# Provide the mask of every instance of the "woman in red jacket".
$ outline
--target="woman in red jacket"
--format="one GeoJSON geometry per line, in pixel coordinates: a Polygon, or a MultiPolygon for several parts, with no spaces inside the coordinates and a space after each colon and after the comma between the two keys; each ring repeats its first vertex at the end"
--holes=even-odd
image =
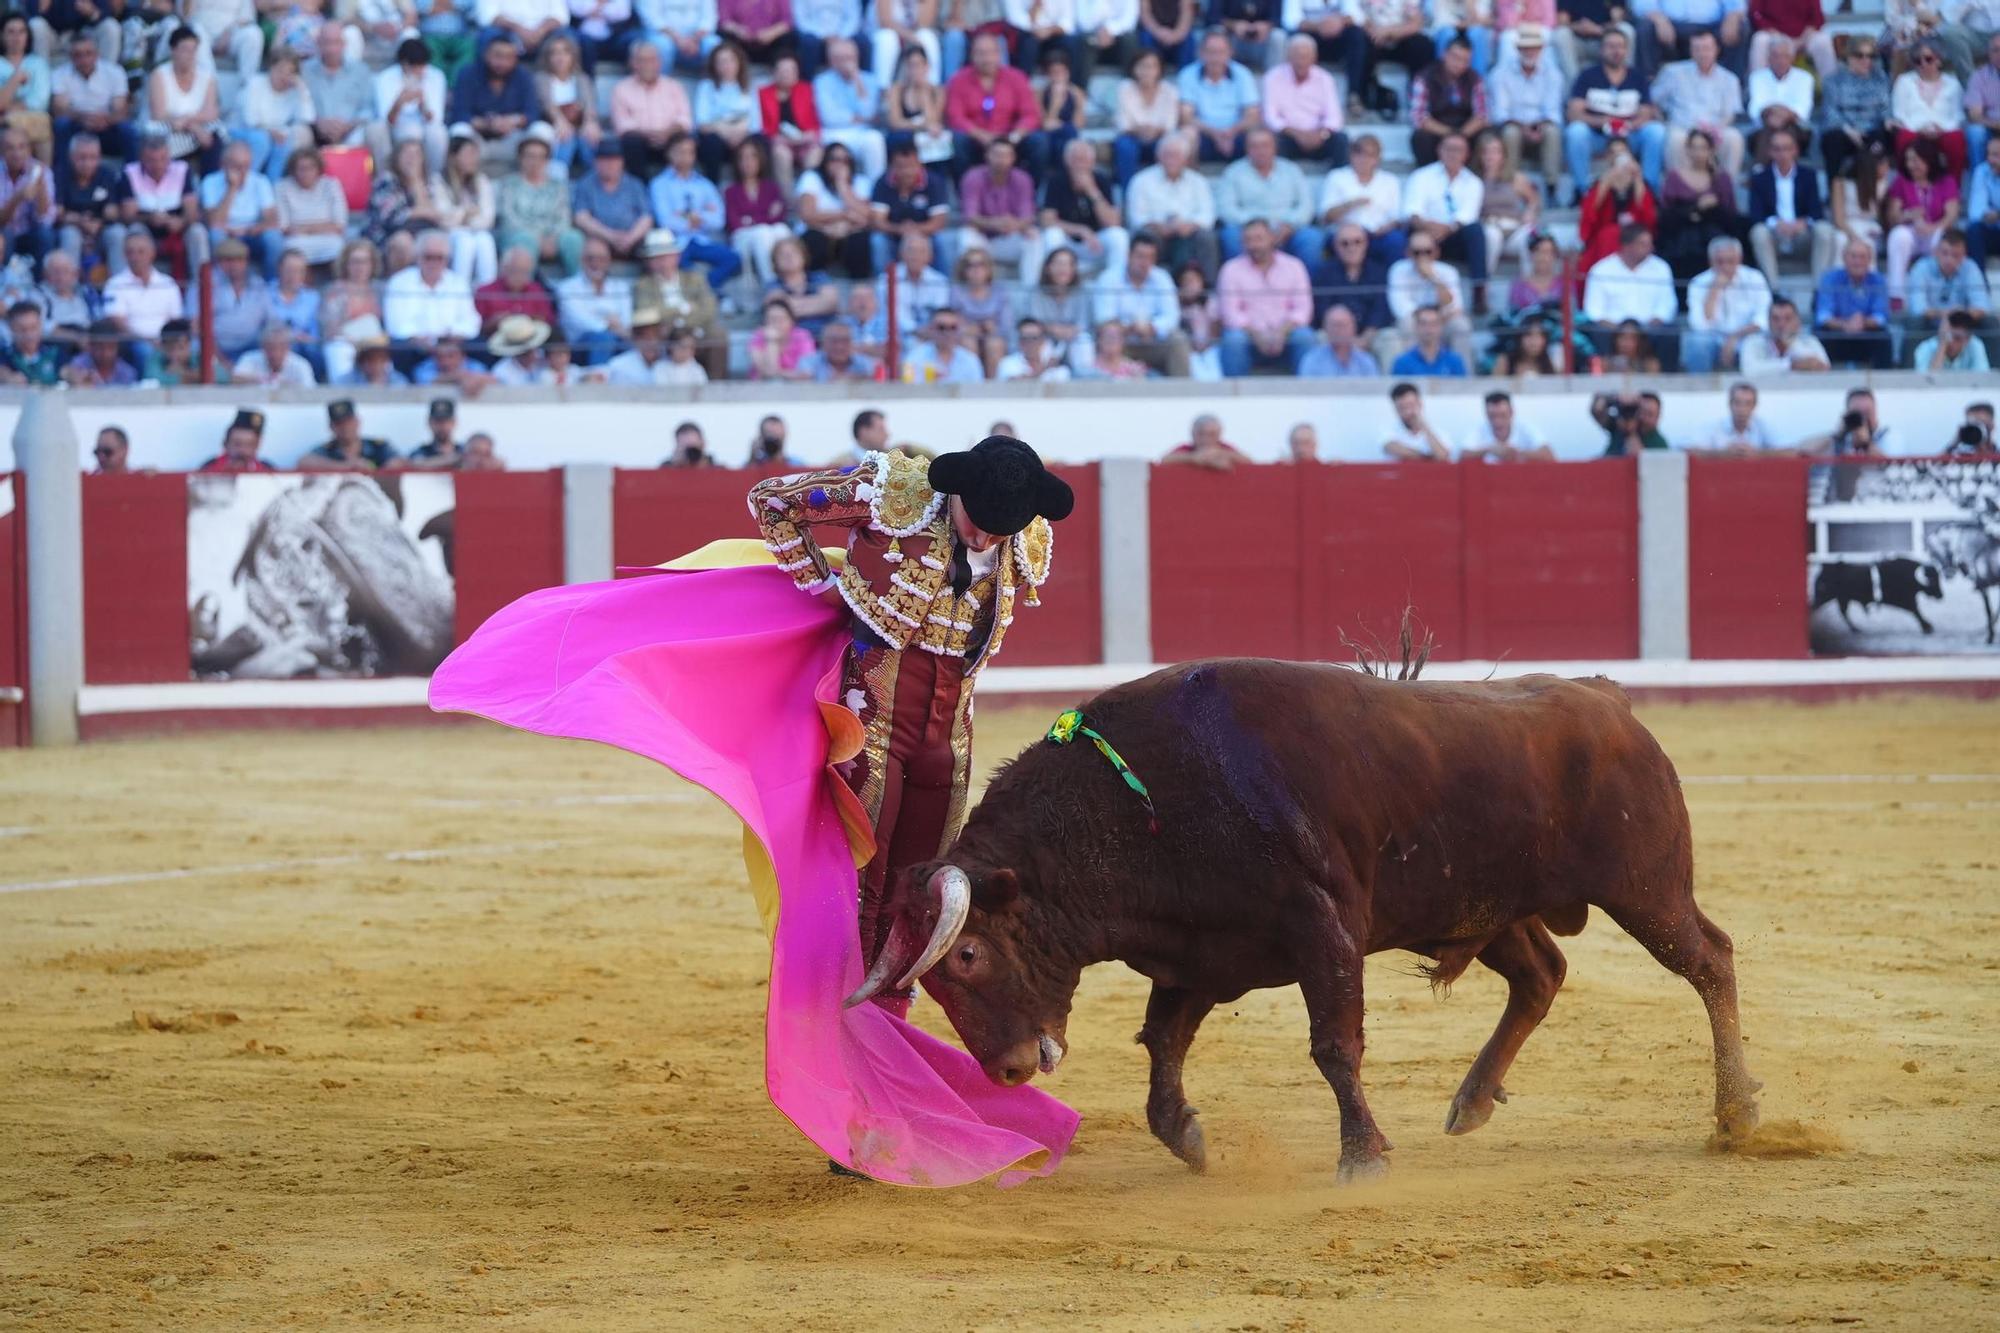
{"type": "Polygon", "coordinates": [[[810,85],[802,80],[798,61],[794,56],[782,55],[773,64],[773,79],[758,90],[759,128],[772,145],[775,174],[788,193],[797,170],[816,168],[820,153],[820,122],[810,85]]]}
{"type": "Polygon", "coordinates": [[[1638,161],[1624,141],[1612,141],[1596,183],[1585,193],[1580,206],[1579,233],[1583,248],[1578,270],[1585,273],[1600,259],[1617,250],[1619,232],[1627,223],[1638,223],[1653,231],[1657,225],[1656,201],[1644,181],[1638,161]]]}
{"type": "Polygon", "coordinates": [[[1749,0],[1748,10],[1753,33],[1748,54],[1748,69],[1753,71],[1767,67],[1769,44],[1780,36],[1791,39],[1803,55],[1808,57],[1818,80],[1824,81],[1838,66],[1831,33],[1827,32],[1821,0],[1749,0]]]}

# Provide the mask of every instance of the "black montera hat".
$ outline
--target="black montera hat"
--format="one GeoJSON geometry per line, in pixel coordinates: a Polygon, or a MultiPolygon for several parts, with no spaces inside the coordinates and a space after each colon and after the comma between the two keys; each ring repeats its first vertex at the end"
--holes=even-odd
{"type": "Polygon", "coordinates": [[[1018,439],[998,435],[988,437],[970,450],[942,455],[931,462],[928,477],[934,491],[960,497],[969,519],[981,529],[996,536],[1010,536],[1024,530],[1038,516],[1057,522],[1070,514],[1075,501],[1070,486],[1047,471],[1033,448],[1018,439]]]}

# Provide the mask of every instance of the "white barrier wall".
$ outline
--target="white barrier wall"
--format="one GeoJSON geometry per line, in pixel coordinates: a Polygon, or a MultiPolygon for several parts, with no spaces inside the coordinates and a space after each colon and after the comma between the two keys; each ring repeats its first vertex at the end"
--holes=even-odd
{"type": "MultiPolygon", "coordinates": [[[[1110,458],[1154,458],[1188,437],[1191,418],[1206,411],[1222,418],[1226,438],[1260,461],[1281,458],[1292,425],[1308,421],[1318,429],[1324,459],[1377,462],[1395,420],[1384,383],[1257,379],[1219,384],[1154,381],[1131,385],[983,386],[973,391],[897,386],[718,385],[699,391],[492,389],[459,405],[460,435],[489,431],[509,465],[519,470],[593,461],[628,467],[655,467],[669,452],[674,425],[686,419],[701,424],[715,457],[729,466],[743,462],[759,418],[772,411],[786,418],[792,455],[809,464],[830,462],[851,448],[850,422],[866,406],[887,411],[893,439],[945,449],[970,445],[1003,419],[1052,460],[1082,462],[1110,458]]],[[[223,432],[239,406],[267,412],[264,457],[284,468],[327,437],[325,403],[347,395],[333,389],[263,393],[218,389],[66,392],[86,466],[97,429],[115,423],[131,434],[133,466],[190,470],[218,452],[223,432]]],[[[1699,440],[1725,413],[1726,378],[1660,377],[1641,382],[1607,377],[1508,384],[1484,380],[1424,382],[1432,425],[1457,449],[1482,419],[1484,393],[1501,386],[1515,393],[1517,413],[1569,460],[1601,455],[1605,436],[1587,416],[1592,392],[1650,387],[1664,398],[1663,430],[1678,445],[1699,440]]],[[[1871,384],[1895,455],[1934,454],[1950,440],[1969,402],[2000,398],[2000,375],[1929,376],[1903,373],[1871,376],[1830,374],[1765,382],[1759,413],[1777,437],[1788,442],[1827,432],[1837,423],[1848,388],[1871,384]]],[[[404,451],[425,439],[426,390],[397,390],[360,398],[364,431],[404,451]]],[[[0,472],[13,467],[11,439],[25,394],[8,390],[0,400],[0,472]]]]}

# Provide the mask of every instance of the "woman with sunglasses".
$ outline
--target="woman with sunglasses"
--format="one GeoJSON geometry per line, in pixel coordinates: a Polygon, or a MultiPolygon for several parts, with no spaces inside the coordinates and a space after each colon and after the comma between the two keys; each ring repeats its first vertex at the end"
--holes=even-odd
{"type": "Polygon", "coordinates": [[[1960,80],[1945,69],[1942,49],[1933,41],[1920,42],[1913,56],[1913,69],[1897,78],[1892,91],[1890,127],[1895,131],[1895,148],[1900,162],[1911,143],[1921,139],[1942,153],[1946,170],[1953,178],[1964,173],[1967,157],[1963,88],[1960,80]]]}
{"type": "Polygon", "coordinates": [[[1892,138],[1887,127],[1891,103],[1890,81],[1875,59],[1877,47],[1870,38],[1852,37],[1840,66],[1823,75],[1820,148],[1831,180],[1851,176],[1855,159],[1868,155],[1885,156],[1892,138]]]}

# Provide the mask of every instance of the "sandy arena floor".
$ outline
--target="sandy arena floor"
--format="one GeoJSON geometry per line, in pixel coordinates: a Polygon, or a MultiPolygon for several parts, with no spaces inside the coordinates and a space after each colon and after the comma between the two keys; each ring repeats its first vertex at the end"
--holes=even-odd
{"type": "MultiPolygon", "coordinates": [[[[1386,1184],[1337,1190],[1334,1102],[1310,1062],[1297,992],[1263,992],[1211,1017],[1189,1059],[1189,1095],[1203,1109],[1214,1169],[1194,1178],[1145,1131],[1140,978],[1115,966],[1088,975],[1055,1089],[1085,1116],[1075,1153],[1057,1177],[1012,1191],[913,1192],[838,1178],[766,1103],[760,1079],[764,948],[740,875],[737,827],[719,806],[627,755],[481,728],[204,738],[0,756],[0,1327],[260,1329],[387,1323],[446,1328],[1343,1328],[1992,1327],[2000,1295],[2000,931],[2000,707],[1910,700],[1821,708],[1736,704],[1648,710],[1647,718],[1687,776],[1773,775],[1751,783],[1690,782],[1703,906],[1736,937],[1750,1055],[1768,1120],[1801,1120],[1819,1156],[1762,1160],[1709,1154],[1710,1045],[1697,997],[1600,916],[1571,941],[1569,985],[1507,1080],[1513,1100],[1470,1138],[1440,1133],[1448,1098],[1501,1010],[1502,985],[1479,968],[1440,1000],[1393,954],[1370,965],[1369,1091],[1397,1152],[1386,1184]],[[1972,782],[1886,781],[1909,774],[1988,774],[1972,782]]],[[[983,716],[985,759],[1012,752],[1047,722],[1040,710],[983,716]]]]}

